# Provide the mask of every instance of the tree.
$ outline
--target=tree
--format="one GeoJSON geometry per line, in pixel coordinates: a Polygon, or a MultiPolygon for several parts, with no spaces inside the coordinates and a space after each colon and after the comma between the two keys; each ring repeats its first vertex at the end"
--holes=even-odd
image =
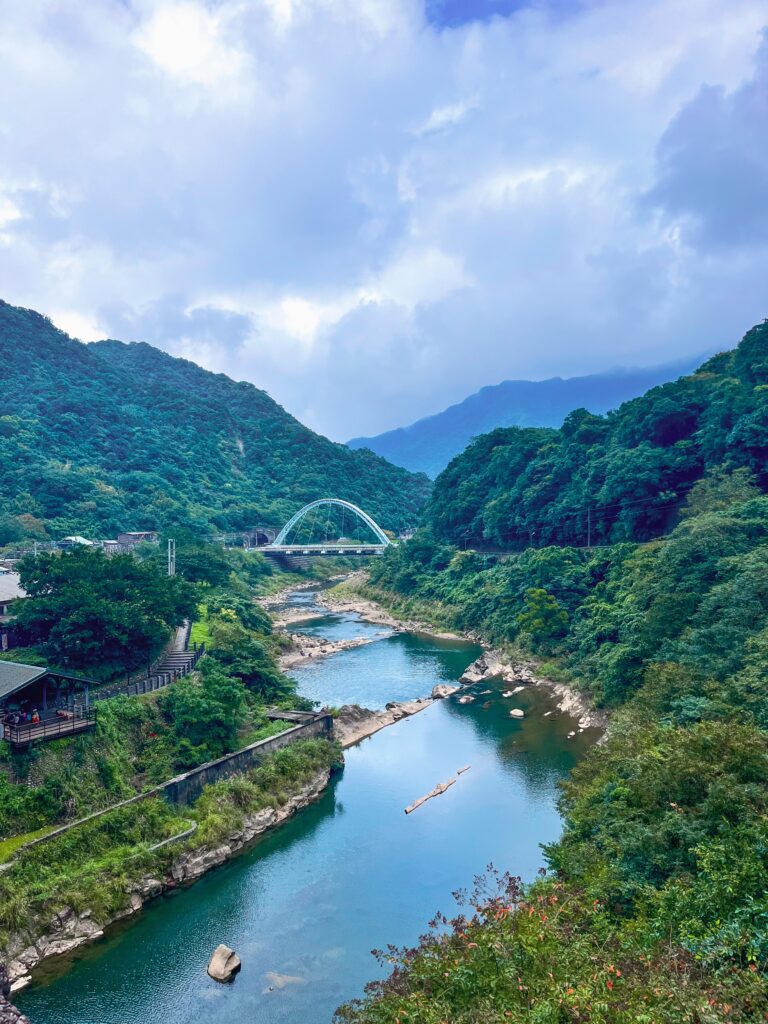
{"type": "Polygon", "coordinates": [[[19,565],[20,583],[29,596],[14,607],[15,617],[25,639],[40,648],[52,662],[104,678],[146,664],[168,639],[170,631],[194,613],[197,597],[195,587],[179,577],[169,578],[154,565],[140,562],[128,554],[108,557],[100,550],[77,548],[70,552],[23,559],[19,565]]]}
{"type": "Polygon", "coordinates": [[[207,658],[201,662],[200,680],[187,678],[178,682],[160,696],[160,706],[180,741],[178,759],[181,767],[191,767],[205,760],[216,758],[232,750],[239,729],[245,720],[247,705],[242,681],[230,675],[213,659],[207,658]]]}
{"type": "Polygon", "coordinates": [[[722,467],[717,467],[711,471],[693,487],[681,512],[681,518],[688,518],[697,516],[704,512],[723,510],[731,505],[742,503],[760,495],[754,476],[747,468],[741,468],[731,472],[722,467]]]}
{"type": "Polygon", "coordinates": [[[518,627],[520,631],[529,634],[536,643],[546,643],[560,638],[568,631],[569,617],[567,611],[561,607],[556,598],[545,590],[540,588],[530,588],[525,592],[524,608],[517,618],[518,627]]]}
{"type": "Polygon", "coordinates": [[[210,624],[211,643],[209,650],[210,656],[231,675],[235,676],[262,701],[272,701],[285,698],[295,691],[291,681],[278,670],[264,637],[248,629],[239,622],[234,611],[224,610],[210,624]]]}

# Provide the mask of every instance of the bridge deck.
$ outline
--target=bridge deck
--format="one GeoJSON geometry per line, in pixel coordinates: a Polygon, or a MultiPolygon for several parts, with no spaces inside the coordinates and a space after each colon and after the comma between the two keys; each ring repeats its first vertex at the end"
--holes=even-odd
{"type": "Polygon", "coordinates": [[[328,544],[319,544],[299,545],[293,544],[276,545],[272,544],[258,548],[262,554],[332,556],[379,555],[386,550],[386,545],[370,545],[346,544],[342,545],[328,544]]]}

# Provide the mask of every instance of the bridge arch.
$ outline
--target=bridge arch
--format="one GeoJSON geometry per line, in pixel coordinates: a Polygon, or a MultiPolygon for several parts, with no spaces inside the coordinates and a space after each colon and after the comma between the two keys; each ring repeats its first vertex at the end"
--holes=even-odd
{"type": "Polygon", "coordinates": [[[369,515],[357,506],[343,499],[331,498],[322,498],[309,503],[292,516],[277,536],[270,546],[277,547],[284,545],[289,532],[311,511],[318,507],[325,505],[334,505],[349,510],[371,529],[381,545],[385,547],[392,543],[385,533],[369,515]]]}

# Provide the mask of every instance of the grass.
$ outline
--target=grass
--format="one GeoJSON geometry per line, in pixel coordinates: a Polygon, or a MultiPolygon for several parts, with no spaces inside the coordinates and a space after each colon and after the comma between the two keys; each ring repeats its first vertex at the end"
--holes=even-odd
{"type": "Polygon", "coordinates": [[[206,604],[200,604],[198,607],[198,618],[192,625],[190,636],[190,642],[198,645],[203,644],[210,645],[210,635],[208,623],[208,608],[206,604]]]}
{"type": "MultiPolygon", "coordinates": [[[[339,745],[320,739],[300,741],[265,758],[263,762],[242,773],[207,787],[200,798],[191,806],[179,809],[157,796],[119,809],[52,839],[48,843],[22,851],[7,870],[0,875],[0,950],[8,942],[9,935],[29,930],[31,939],[62,907],[71,906],[78,912],[90,909],[96,921],[104,922],[125,906],[130,888],[149,871],[157,877],[165,876],[182,852],[216,846],[241,828],[246,816],[268,807],[281,807],[319,772],[341,762],[339,745]],[[154,851],[150,847],[185,831],[195,821],[199,827],[187,841],[154,851]]],[[[6,842],[20,844],[41,833],[32,833],[6,842]]]]}
{"type": "Polygon", "coordinates": [[[238,747],[242,748],[258,741],[278,734],[294,726],[294,722],[281,721],[275,720],[270,720],[254,728],[252,724],[246,726],[238,735],[238,747]]]}
{"type": "Polygon", "coordinates": [[[24,834],[6,839],[0,841],[0,864],[6,863],[23,845],[31,841],[42,837],[53,831],[60,826],[56,824],[52,824],[24,834]]]}

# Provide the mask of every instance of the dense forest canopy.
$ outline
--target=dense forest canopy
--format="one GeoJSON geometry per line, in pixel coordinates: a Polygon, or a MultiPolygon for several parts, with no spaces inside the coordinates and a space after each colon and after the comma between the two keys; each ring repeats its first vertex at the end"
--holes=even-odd
{"type": "Polygon", "coordinates": [[[395,464],[416,472],[422,471],[435,478],[459,452],[475,437],[501,427],[559,427],[571,411],[582,406],[595,413],[604,413],[658,385],[692,371],[701,362],[701,357],[643,369],[620,369],[581,377],[565,378],[556,377],[545,380],[509,380],[483,388],[459,403],[409,425],[374,436],[353,438],[347,443],[353,449],[368,448],[395,464]]]}
{"type": "Polygon", "coordinates": [[[429,480],[393,466],[369,452],[354,452],[306,429],[267,395],[249,383],[237,382],[145,345],[107,341],[85,345],[68,337],[42,315],[0,302],[0,351],[4,368],[0,422],[0,544],[28,537],[71,534],[113,536],[119,531],[182,526],[198,532],[241,529],[256,525],[282,525],[302,504],[322,496],[341,497],[360,505],[389,530],[413,526],[428,494],[429,480]]]}
{"type": "Polygon", "coordinates": [[[550,544],[585,545],[654,538],[664,533],[675,523],[678,511],[694,484],[713,468],[748,469],[763,490],[768,484],[768,321],[751,329],[736,350],[715,355],[694,374],[656,388],[603,417],[581,409],[571,412],[560,429],[505,428],[480,436],[439,475],[426,514],[430,526],[438,538],[462,546],[497,546],[511,549],[550,544]]]}
{"type": "Polygon", "coordinates": [[[21,584],[29,597],[15,603],[14,613],[25,655],[29,645],[54,665],[62,665],[103,678],[147,665],[168,640],[171,630],[196,613],[197,591],[193,584],[181,576],[168,577],[162,566],[127,555],[108,557],[101,550],[79,547],[64,555],[43,554],[22,559],[18,566],[21,584]]]}
{"type": "Polygon", "coordinates": [[[382,962],[393,972],[385,982],[372,984],[365,1002],[338,1012],[344,1024],[386,1024],[397,1019],[425,1024],[475,1024],[583,1021],[661,1024],[745,1024],[768,1019],[768,801],[768,501],[745,466],[731,472],[715,468],[688,492],[679,523],[666,537],[647,543],[625,541],[593,550],[555,545],[502,556],[457,549],[423,530],[410,543],[391,549],[373,565],[367,595],[385,601],[406,618],[430,616],[443,626],[478,631],[487,641],[539,659],[538,674],[582,687],[591,699],[612,709],[607,740],[588,754],[567,782],[561,804],[565,826],[561,840],[546,850],[550,873],[525,891],[508,880],[498,892],[470,898],[465,917],[436,926],[415,949],[387,950],[382,962]]]}

